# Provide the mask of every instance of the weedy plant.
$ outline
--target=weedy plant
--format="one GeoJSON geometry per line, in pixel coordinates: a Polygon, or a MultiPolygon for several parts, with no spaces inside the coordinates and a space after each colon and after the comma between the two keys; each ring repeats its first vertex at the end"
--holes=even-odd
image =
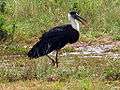
{"type": "MultiPolygon", "coordinates": [[[[92,0],[5,0],[3,6],[0,6],[0,17],[4,17],[5,20],[0,20],[0,24],[1,28],[6,30],[11,37],[13,36],[11,44],[0,47],[0,86],[1,87],[6,90],[8,86],[13,89],[17,90],[20,85],[23,90],[23,86],[29,89],[62,90],[102,90],[119,89],[119,74],[118,72],[120,68],[117,66],[120,66],[119,59],[111,58],[107,57],[101,58],[80,58],[80,56],[71,56],[73,55],[65,56],[61,56],[60,59],[59,68],[52,67],[50,64],[51,63],[46,57],[42,57],[37,59],[30,60],[25,56],[30,46],[32,46],[39,38],[45,32],[54,26],[60,25],[68,23],[67,14],[70,10],[75,10],[79,12],[81,16],[87,19],[88,24],[88,28],[81,26],[80,37],[80,41],[85,42],[95,42],[100,37],[111,36],[113,40],[119,40],[120,30],[120,0],[96,0],[98,1],[92,0]],[[112,77],[118,77],[117,78],[108,79],[112,77]]],[[[62,51],[74,51],[74,48],[68,47],[62,51]]],[[[119,48],[112,50],[118,53],[119,48]]]]}

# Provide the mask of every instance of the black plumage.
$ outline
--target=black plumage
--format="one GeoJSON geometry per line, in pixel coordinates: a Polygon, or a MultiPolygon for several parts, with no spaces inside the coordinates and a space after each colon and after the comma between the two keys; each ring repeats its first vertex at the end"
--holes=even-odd
{"type": "Polygon", "coordinates": [[[33,58],[38,58],[38,57],[46,55],[48,57],[52,60],[53,65],[55,65],[56,64],[58,68],[58,60],[57,58],[58,54],[58,50],[59,50],[67,44],[69,43],[71,44],[76,42],[79,38],[79,26],[77,21],[76,23],[76,20],[80,21],[83,25],[85,22],[86,21],[75,12],[70,12],[68,15],[68,17],[71,22],[71,24],[67,24],[59,26],[54,27],[47,32],[44,33],[40,39],[32,48],[28,53],[28,57],[33,58]],[[48,56],[48,54],[52,52],[53,51],[56,50],[56,55],[55,60],[48,56]]]}
{"type": "Polygon", "coordinates": [[[71,44],[76,42],[79,38],[79,32],[73,28],[70,24],[68,24],[66,25],[60,26],[52,28],[51,30],[43,34],[40,41],[38,41],[28,53],[28,57],[33,58],[37,58],[41,56],[43,56],[50,53],[55,50],[58,50],[65,46],[67,43],[71,43],[71,44]]]}

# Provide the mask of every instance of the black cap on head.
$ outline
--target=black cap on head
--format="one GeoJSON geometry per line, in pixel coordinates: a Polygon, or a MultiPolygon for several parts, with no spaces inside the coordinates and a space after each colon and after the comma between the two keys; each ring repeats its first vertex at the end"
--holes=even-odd
{"type": "Polygon", "coordinates": [[[69,14],[75,19],[79,21],[83,24],[85,25],[86,24],[86,20],[79,15],[76,11],[70,11],[69,14]]]}
{"type": "Polygon", "coordinates": [[[77,17],[79,14],[75,11],[70,11],[69,14],[75,19],[77,19],[77,17]]]}
{"type": "Polygon", "coordinates": [[[70,11],[69,13],[72,15],[74,15],[79,14],[75,11],[70,11]]]}

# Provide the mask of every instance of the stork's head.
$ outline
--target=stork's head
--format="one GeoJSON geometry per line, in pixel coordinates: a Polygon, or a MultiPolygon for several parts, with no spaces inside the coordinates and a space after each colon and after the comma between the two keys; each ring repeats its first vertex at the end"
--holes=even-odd
{"type": "Polygon", "coordinates": [[[86,20],[79,15],[76,11],[72,11],[68,13],[68,18],[69,20],[74,22],[75,21],[80,21],[83,25],[87,25],[87,24],[86,20]]]}

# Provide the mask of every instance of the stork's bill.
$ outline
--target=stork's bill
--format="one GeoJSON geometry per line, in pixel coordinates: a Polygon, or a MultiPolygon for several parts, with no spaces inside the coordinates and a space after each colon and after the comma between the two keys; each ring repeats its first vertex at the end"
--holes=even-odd
{"type": "Polygon", "coordinates": [[[76,12],[73,11],[68,14],[72,15],[70,16],[76,20],[80,21],[83,25],[87,26],[87,21],[76,12]]]}

